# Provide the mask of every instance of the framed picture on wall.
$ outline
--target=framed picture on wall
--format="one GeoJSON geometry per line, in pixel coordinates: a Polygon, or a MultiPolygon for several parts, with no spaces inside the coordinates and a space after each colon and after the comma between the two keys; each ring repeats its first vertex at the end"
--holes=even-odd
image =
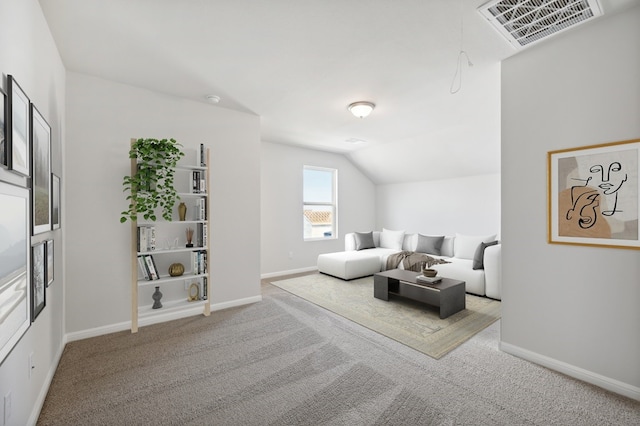
{"type": "Polygon", "coordinates": [[[6,127],[7,131],[5,136],[7,139],[7,161],[10,169],[18,173],[26,176],[30,176],[30,128],[29,124],[30,110],[30,101],[26,94],[10,74],[8,80],[7,124],[6,127]]]}
{"type": "Polygon", "coordinates": [[[46,260],[47,282],[46,287],[49,287],[53,283],[54,279],[54,240],[46,240],[46,260]]]}
{"type": "Polygon", "coordinates": [[[60,179],[56,174],[51,174],[52,180],[51,196],[52,204],[51,208],[52,228],[53,230],[61,228],[60,227],[60,179]]]}
{"type": "Polygon", "coordinates": [[[50,158],[51,146],[51,128],[36,108],[32,103],[31,108],[32,166],[33,230],[33,235],[51,230],[51,162],[50,158]]]}
{"type": "Polygon", "coordinates": [[[30,306],[31,302],[30,269],[30,217],[29,190],[0,181],[0,204],[2,208],[0,216],[0,364],[31,324],[30,306]]]}
{"type": "Polygon", "coordinates": [[[7,100],[6,94],[0,88],[0,167],[6,168],[8,166],[7,161],[7,143],[5,135],[6,135],[6,122],[7,100]]]}
{"type": "Polygon", "coordinates": [[[41,242],[36,244],[32,248],[32,276],[31,280],[32,302],[32,314],[31,321],[33,322],[44,308],[46,304],[46,252],[46,242],[41,242]]]}
{"type": "Polygon", "coordinates": [[[638,221],[640,209],[640,197],[638,179],[638,170],[640,162],[640,139],[552,151],[548,153],[548,241],[551,243],[584,245],[632,249],[640,249],[640,237],[638,229],[638,221]]]}

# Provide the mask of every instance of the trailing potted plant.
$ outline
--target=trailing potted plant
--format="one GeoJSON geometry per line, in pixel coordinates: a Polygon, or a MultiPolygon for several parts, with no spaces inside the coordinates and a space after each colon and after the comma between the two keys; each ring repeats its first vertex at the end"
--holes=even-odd
{"type": "Polygon", "coordinates": [[[162,217],[168,221],[172,221],[172,210],[179,197],[174,187],[174,178],[175,168],[180,158],[184,156],[181,145],[173,139],[164,139],[160,140],[149,138],[145,139],[141,138],[132,143],[129,153],[129,158],[137,160],[137,172],[132,176],[125,176],[123,180],[124,192],[130,192],[126,199],[130,201],[128,210],[121,212],[120,222],[124,223],[128,219],[136,221],[140,214],[145,220],[156,221],[156,209],[160,207],[162,217]]]}

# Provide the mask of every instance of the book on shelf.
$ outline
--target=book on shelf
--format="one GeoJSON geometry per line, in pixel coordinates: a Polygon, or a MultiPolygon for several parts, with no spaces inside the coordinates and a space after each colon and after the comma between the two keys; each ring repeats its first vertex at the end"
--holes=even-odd
{"type": "Polygon", "coordinates": [[[143,255],[147,268],[150,279],[151,280],[157,280],[160,278],[153,258],[152,255],[143,255]]]}
{"type": "Polygon", "coordinates": [[[191,192],[195,194],[206,193],[206,172],[202,170],[193,170],[192,175],[191,192]]]}
{"type": "Polygon", "coordinates": [[[138,238],[137,241],[137,248],[138,252],[143,252],[154,251],[156,248],[156,231],[154,226],[148,225],[142,225],[137,227],[138,238]]]}
{"type": "Polygon", "coordinates": [[[137,256],[138,264],[139,268],[145,280],[150,280],[149,270],[148,270],[145,259],[140,255],[137,256]]]}
{"type": "Polygon", "coordinates": [[[200,144],[199,149],[196,150],[196,166],[202,167],[206,167],[206,155],[205,151],[204,144],[200,144]]]}
{"type": "Polygon", "coordinates": [[[195,214],[194,220],[206,220],[206,200],[203,198],[198,198],[195,202],[194,208],[195,214]]]}
{"type": "Polygon", "coordinates": [[[206,260],[207,256],[207,252],[203,250],[200,250],[191,252],[191,256],[192,270],[194,275],[198,275],[206,273],[207,269],[207,265],[206,260]]]}
{"type": "Polygon", "coordinates": [[[207,277],[203,277],[202,282],[202,290],[201,294],[202,296],[202,300],[207,300],[208,298],[208,292],[207,277]]]}
{"type": "Polygon", "coordinates": [[[197,229],[196,236],[196,240],[197,246],[201,247],[205,247],[207,245],[208,237],[208,225],[205,223],[198,223],[196,227],[197,229]]]}

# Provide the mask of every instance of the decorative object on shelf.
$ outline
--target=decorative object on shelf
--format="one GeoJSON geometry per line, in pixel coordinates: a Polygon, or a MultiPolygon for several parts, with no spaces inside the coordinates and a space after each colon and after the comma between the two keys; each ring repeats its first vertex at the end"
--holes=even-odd
{"type": "Polygon", "coordinates": [[[189,295],[187,300],[190,302],[200,300],[200,290],[199,285],[196,281],[190,285],[189,290],[189,295]]]}
{"type": "Polygon", "coordinates": [[[425,277],[435,277],[437,274],[437,270],[428,268],[427,269],[423,269],[422,272],[425,277]]]}
{"type": "Polygon", "coordinates": [[[187,209],[187,207],[184,202],[181,202],[178,207],[179,219],[181,221],[185,221],[187,209]]]}
{"type": "Polygon", "coordinates": [[[154,301],[154,305],[153,303],[152,309],[157,309],[162,308],[162,306],[161,299],[163,295],[160,291],[159,286],[155,286],[155,292],[153,293],[152,298],[154,301]]]}
{"type": "Polygon", "coordinates": [[[184,271],[184,266],[180,263],[174,263],[172,264],[171,264],[168,271],[170,276],[174,277],[183,275],[184,271]]]}
{"type": "Polygon", "coordinates": [[[129,153],[129,158],[137,160],[137,171],[131,176],[124,176],[123,181],[124,191],[130,193],[126,198],[130,203],[127,210],[122,212],[120,220],[122,224],[128,219],[135,222],[140,214],[145,220],[156,221],[155,209],[160,207],[162,211],[162,216],[166,221],[171,221],[174,206],[179,197],[174,185],[174,176],[177,163],[184,153],[181,149],[182,145],[178,143],[173,139],[139,139],[132,143],[129,153]]]}
{"type": "Polygon", "coordinates": [[[186,247],[189,248],[193,247],[193,243],[192,242],[194,233],[194,229],[190,227],[189,226],[186,230],[186,236],[187,242],[186,247]]]}

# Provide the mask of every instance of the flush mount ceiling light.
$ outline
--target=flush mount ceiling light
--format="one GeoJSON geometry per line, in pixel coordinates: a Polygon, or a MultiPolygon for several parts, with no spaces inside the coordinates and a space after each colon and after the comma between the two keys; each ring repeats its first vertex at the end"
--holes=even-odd
{"type": "Polygon", "coordinates": [[[214,95],[206,95],[205,98],[211,103],[215,104],[219,103],[221,99],[220,96],[214,95]]]}
{"type": "Polygon", "coordinates": [[[375,107],[374,103],[363,101],[351,103],[348,107],[349,111],[355,116],[359,118],[363,118],[368,116],[372,112],[375,107]]]}

